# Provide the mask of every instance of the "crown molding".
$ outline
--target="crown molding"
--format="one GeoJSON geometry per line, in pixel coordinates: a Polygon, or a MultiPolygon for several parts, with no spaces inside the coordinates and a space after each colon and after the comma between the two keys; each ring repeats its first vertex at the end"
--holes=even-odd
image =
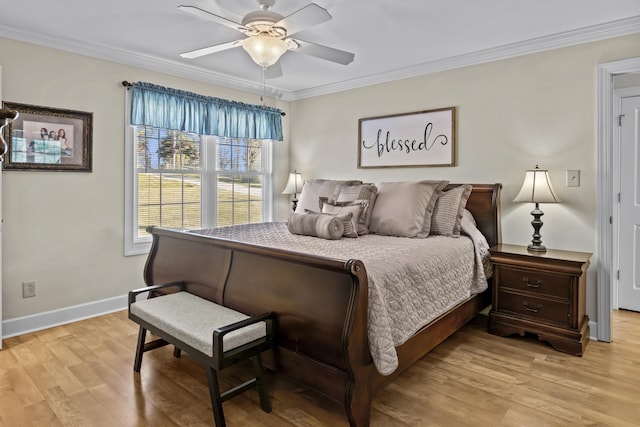
{"type": "Polygon", "coordinates": [[[236,78],[231,76],[214,72],[208,69],[188,65],[158,57],[100,44],[81,42],[74,40],[62,38],[54,38],[40,34],[28,32],[10,26],[0,25],[0,37],[6,38],[64,51],[144,69],[203,82],[256,94],[282,98],[282,91],[269,87],[264,88],[255,82],[236,78]]]}
{"type": "Polygon", "coordinates": [[[84,43],[68,39],[50,37],[32,33],[8,26],[0,25],[0,37],[11,39],[101,59],[225,87],[281,99],[285,101],[292,101],[409,78],[545,51],[565,47],[636,33],[640,32],[640,15],[607,23],[514,43],[498,47],[455,56],[364,77],[297,91],[288,91],[268,86],[264,88],[255,82],[213,72],[207,69],[182,64],[178,62],[104,45],[84,43]]]}
{"type": "Polygon", "coordinates": [[[523,41],[433,61],[360,78],[293,92],[284,92],[283,99],[289,101],[307,98],[393,81],[425,75],[519,56],[565,47],[631,34],[640,32],[640,16],[633,17],[598,25],[523,41]]]}

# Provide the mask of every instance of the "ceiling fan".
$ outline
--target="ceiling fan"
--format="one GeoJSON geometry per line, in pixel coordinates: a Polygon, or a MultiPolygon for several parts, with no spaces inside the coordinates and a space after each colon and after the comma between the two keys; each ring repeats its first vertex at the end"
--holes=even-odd
{"type": "Polygon", "coordinates": [[[312,3],[285,17],[271,10],[277,0],[257,0],[260,10],[247,13],[239,24],[233,20],[207,11],[194,6],[180,5],[178,9],[239,31],[247,36],[246,38],[203,48],[183,53],[179,56],[186,58],[195,58],[241,46],[251,57],[253,61],[264,69],[277,63],[280,57],[289,50],[345,65],[353,61],[355,54],[291,37],[295,33],[327,21],[332,18],[328,11],[316,4],[312,3]]]}

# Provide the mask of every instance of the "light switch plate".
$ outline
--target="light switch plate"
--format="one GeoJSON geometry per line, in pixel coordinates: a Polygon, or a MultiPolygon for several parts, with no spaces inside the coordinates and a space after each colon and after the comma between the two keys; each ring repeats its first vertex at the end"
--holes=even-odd
{"type": "Polygon", "coordinates": [[[566,173],[566,183],[567,187],[579,187],[580,185],[580,170],[567,170],[566,173]]]}

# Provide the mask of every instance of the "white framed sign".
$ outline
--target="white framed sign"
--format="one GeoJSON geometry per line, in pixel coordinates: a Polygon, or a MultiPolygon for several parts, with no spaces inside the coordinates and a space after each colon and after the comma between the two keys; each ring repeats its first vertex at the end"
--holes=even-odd
{"type": "Polygon", "coordinates": [[[456,146],[455,120],[456,112],[455,106],[441,109],[359,119],[358,146],[358,168],[402,167],[455,166],[456,146]]]}

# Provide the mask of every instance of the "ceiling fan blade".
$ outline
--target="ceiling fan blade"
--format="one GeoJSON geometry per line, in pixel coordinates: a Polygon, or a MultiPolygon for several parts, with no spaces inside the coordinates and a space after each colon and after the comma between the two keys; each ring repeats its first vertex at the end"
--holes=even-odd
{"type": "Polygon", "coordinates": [[[206,55],[230,49],[235,47],[240,46],[240,39],[235,41],[229,42],[199,49],[187,52],[180,54],[181,57],[189,59],[197,58],[206,55]]]}
{"type": "Polygon", "coordinates": [[[321,45],[297,39],[294,40],[299,46],[298,48],[290,49],[290,51],[304,54],[316,57],[344,65],[351,63],[354,59],[355,55],[352,53],[321,45]]]}
{"type": "Polygon", "coordinates": [[[274,24],[274,26],[283,27],[287,30],[287,34],[290,35],[294,34],[300,31],[314,26],[332,19],[332,17],[327,10],[314,3],[311,3],[306,6],[291,14],[274,24]]]}
{"type": "Polygon", "coordinates": [[[280,77],[283,75],[282,67],[281,66],[280,61],[279,61],[267,68],[266,67],[265,74],[265,78],[270,79],[272,79],[280,77]]]}
{"type": "Polygon", "coordinates": [[[224,26],[240,31],[247,30],[242,24],[207,11],[194,6],[180,5],[176,7],[180,10],[194,15],[217,23],[224,26]]]}

